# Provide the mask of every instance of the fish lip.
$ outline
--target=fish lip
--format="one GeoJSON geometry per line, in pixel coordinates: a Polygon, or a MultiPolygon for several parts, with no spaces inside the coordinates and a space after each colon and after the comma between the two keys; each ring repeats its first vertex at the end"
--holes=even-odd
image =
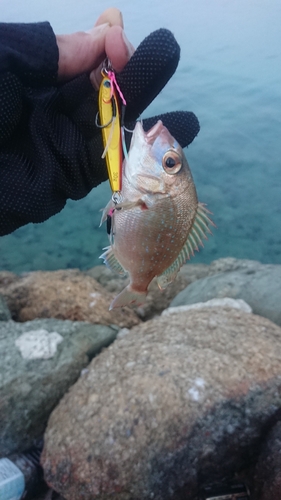
{"type": "Polygon", "coordinates": [[[158,120],[156,124],[146,133],[145,132],[146,142],[151,145],[152,145],[165,127],[164,126],[162,121],[160,120],[158,120]]]}
{"type": "Polygon", "coordinates": [[[133,149],[135,143],[144,143],[146,134],[143,128],[142,123],[141,121],[137,121],[134,129],[132,137],[131,142],[129,153],[130,155],[130,150],[133,149]]]}
{"type": "Polygon", "coordinates": [[[155,125],[153,125],[146,133],[142,125],[142,121],[137,121],[135,127],[134,133],[132,139],[132,143],[131,147],[132,147],[135,140],[141,139],[150,145],[153,145],[158,136],[160,135],[163,130],[167,130],[162,121],[160,120],[159,119],[155,125]]]}

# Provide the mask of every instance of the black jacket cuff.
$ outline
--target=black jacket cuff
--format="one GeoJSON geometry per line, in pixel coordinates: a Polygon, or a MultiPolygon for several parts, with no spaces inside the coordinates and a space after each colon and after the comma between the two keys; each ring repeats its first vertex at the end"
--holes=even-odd
{"type": "Polygon", "coordinates": [[[41,23],[0,23],[0,74],[8,72],[15,74],[23,84],[30,86],[36,86],[40,85],[45,86],[52,85],[57,82],[58,62],[59,54],[55,35],[48,21],[41,23]]]}

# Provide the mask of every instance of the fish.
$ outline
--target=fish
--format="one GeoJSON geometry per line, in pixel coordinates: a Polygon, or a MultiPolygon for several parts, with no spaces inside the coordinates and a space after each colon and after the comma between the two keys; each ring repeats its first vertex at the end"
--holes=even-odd
{"type": "Polygon", "coordinates": [[[103,211],[101,223],[107,221],[110,243],[100,257],[111,270],[121,275],[129,275],[129,285],[116,296],[110,305],[110,310],[128,305],[139,305],[144,304],[150,282],[156,277],[159,289],[165,289],[176,277],[181,267],[203,244],[202,239],[208,239],[206,234],[211,233],[210,226],[214,224],[205,205],[198,201],[196,189],[188,162],[181,147],[160,120],[146,133],[138,120],[133,132],[130,149],[122,164],[122,188],[117,200],[111,199],[103,211]]]}

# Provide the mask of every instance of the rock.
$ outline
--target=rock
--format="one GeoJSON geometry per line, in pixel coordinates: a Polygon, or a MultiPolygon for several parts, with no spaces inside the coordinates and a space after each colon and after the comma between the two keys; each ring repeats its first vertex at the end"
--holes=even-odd
{"type": "Polygon", "coordinates": [[[247,303],[241,299],[236,300],[229,298],[225,298],[221,299],[212,299],[206,302],[202,302],[193,304],[174,307],[170,307],[163,311],[162,315],[164,316],[172,314],[176,314],[187,311],[195,309],[200,309],[212,307],[227,307],[237,309],[246,312],[251,313],[252,311],[251,307],[247,303]]]}
{"type": "Polygon", "coordinates": [[[109,268],[104,265],[99,265],[101,266],[96,266],[84,272],[88,275],[92,277],[99,283],[109,292],[116,294],[120,292],[124,288],[128,285],[130,279],[126,276],[120,276],[119,274],[112,272],[109,268]]]}
{"type": "Polygon", "coordinates": [[[228,272],[240,270],[248,272],[255,271],[260,268],[265,266],[258,261],[243,259],[238,259],[230,257],[225,257],[227,258],[222,258],[212,261],[208,268],[208,273],[204,276],[200,276],[200,278],[207,275],[211,275],[224,272],[228,272]]]}
{"type": "Polygon", "coordinates": [[[10,319],[11,319],[11,314],[3,297],[0,294],[0,321],[6,321],[10,319]]]}
{"type": "Polygon", "coordinates": [[[186,263],[180,270],[180,275],[182,275],[187,283],[191,283],[208,275],[209,273],[210,266],[206,264],[200,263],[196,264],[186,263]]]}
{"type": "Polygon", "coordinates": [[[280,500],[281,490],[281,422],[279,421],[270,431],[262,447],[255,473],[252,490],[254,494],[254,498],[258,500],[280,500]]]}
{"type": "MultiPolygon", "coordinates": [[[[182,267],[175,281],[168,286],[165,290],[159,290],[156,280],[153,280],[149,287],[149,291],[143,306],[132,308],[142,320],[146,320],[150,319],[156,315],[159,315],[163,310],[167,308],[175,296],[189,284],[195,280],[208,275],[209,270],[209,266],[205,264],[187,264],[182,267]]],[[[96,280],[111,293],[117,294],[121,292],[129,282],[129,277],[120,277],[118,274],[111,271],[105,266],[97,266],[85,272],[96,280]]]]}
{"type": "Polygon", "coordinates": [[[219,273],[199,280],[191,284],[176,296],[171,303],[171,307],[193,304],[199,302],[205,302],[213,298],[219,298],[228,297],[236,299],[242,299],[251,306],[253,312],[269,319],[279,325],[281,325],[281,265],[263,265],[252,261],[248,261],[252,264],[244,269],[228,272],[219,273]]]}
{"type": "Polygon", "coordinates": [[[49,415],[63,395],[79,376],[82,369],[87,366],[95,354],[114,340],[118,332],[118,328],[79,322],[63,321],[50,319],[32,321],[21,324],[10,321],[0,322],[0,457],[16,451],[21,451],[31,446],[34,440],[42,435],[49,415]]]}
{"type": "Polygon", "coordinates": [[[38,271],[25,274],[9,284],[0,288],[0,293],[2,293],[12,314],[14,320],[22,322],[32,320],[36,318],[54,318],[75,321],[87,321],[98,324],[116,324],[122,327],[130,327],[138,323],[139,319],[133,311],[127,308],[109,311],[109,306],[114,294],[109,294],[95,279],[77,270],[59,270],[61,271],[46,272],[38,271]]]}
{"type": "Polygon", "coordinates": [[[156,315],[160,315],[163,310],[167,308],[173,299],[179,292],[185,288],[187,284],[186,277],[179,273],[175,280],[164,290],[160,290],[157,284],[156,280],[153,280],[149,286],[148,291],[145,302],[141,306],[134,308],[135,311],[142,320],[147,320],[152,318],[156,315]]]}
{"type": "Polygon", "coordinates": [[[19,278],[19,276],[11,272],[5,271],[0,271],[0,287],[2,288],[9,285],[14,282],[16,282],[19,278]]]}
{"type": "Polygon", "coordinates": [[[280,406],[281,374],[281,329],[267,319],[237,310],[219,307],[197,310],[160,317],[137,326],[94,359],[88,367],[89,371],[71,388],[51,415],[46,432],[42,461],[47,483],[68,500],[80,498],[106,500],[113,497],[117,500],[150,499],[158,500],[194,498],[199,488],[221,478],[233,478],[237,472],[247,468],[257,457],[256,450],[264,438],[263,433],[277,413],[280,406]]]}

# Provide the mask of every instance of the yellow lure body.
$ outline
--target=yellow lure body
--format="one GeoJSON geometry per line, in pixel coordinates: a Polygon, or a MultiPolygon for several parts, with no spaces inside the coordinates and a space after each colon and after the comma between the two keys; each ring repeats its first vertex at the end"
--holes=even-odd
{"type": "Polygon", "coordinates": [[[112,90],[112,86],[109,77],[104,76],[100,86],[99,95],[99,117],[104,147],[105,148],[104,152],[108,173],[110,185],[113,192],[117,192],[121,191],[122,183],[122,147],[120,121],[120,117],[117,100],[114,89],[112,90]]]}

